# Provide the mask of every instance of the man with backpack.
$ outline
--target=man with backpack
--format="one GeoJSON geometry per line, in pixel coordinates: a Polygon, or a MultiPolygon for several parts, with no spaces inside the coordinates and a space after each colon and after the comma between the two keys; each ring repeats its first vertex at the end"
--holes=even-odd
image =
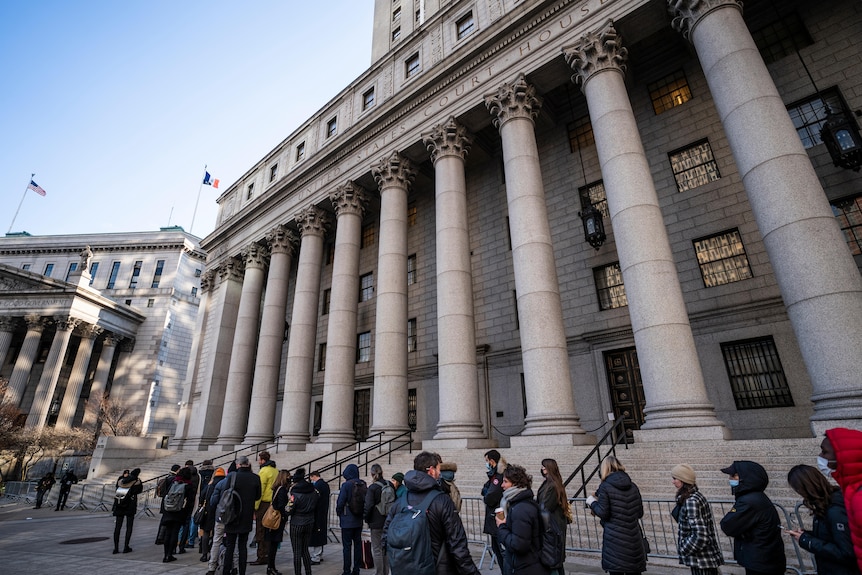
{"type": "Polygon", "coordinates": [[[383,529],[386,517],[396,498],[394,486],[384,478],[382,467],[378,464],[373,464],[370,469],[373,482],[368,487],[364,507],[364,517],[369,527],[371,535],[371,546],[376,575],[388,575],[389,569],[388,562],[382,542],[383,529]]]}
{"type": "Polygon", "coordinates": [[[436,454],[424,451],[415,456],[414,469],[405,474],[406,495],[395,502],[389,512],[384,527],[384,541],[391,570],[393,574],[428,575],[476,575],[480,574],[470,554],[465,531],[451,499],[441,491],[438,482],[440,475],[440,462],[436,454]]]}
{"type": "Polygon", "coordinates": [[[210,505],[216,509],[216,521],[221,521],[224,525],[224,535],[225,554],[222,566],[233,566],[234,551],[238,546],[238,575],[246,575],[248,538],[253,526],[255,502],[261,498],[261,482],[259,476],[252,472],[250,462],[247,456],[239,456],[236,460],[236,471],[231,472],[217,484],[210,499],[210,505]]]}
{"type": "Polygon", "coordinates": [[[361,537],[365,499],[367,492],[366,482],[359,478],[359,471],[356,464],[348,464],[341,475],[345,481],[341,486],[336,504],[336,510],[342,531],[343,561],[342,575],[359,575],[362,561],[361,537]]]}

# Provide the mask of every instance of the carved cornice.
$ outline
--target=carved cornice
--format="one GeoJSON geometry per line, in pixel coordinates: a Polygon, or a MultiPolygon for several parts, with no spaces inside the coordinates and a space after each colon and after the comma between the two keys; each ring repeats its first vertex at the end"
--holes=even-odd
{"type": "Polygon", "coordinates": [[[212,270],[208,270],[202,273],[200,281],[200,288],[202,292],[207,292],[212,290],[215,286],[216,277],[216,273],[212,270]]]}
{"type": "Polygon", "coordinates": [[[535,87],[527,83],[525,73],[520,73],[514,82],[501,84],[496,93],[485,96],[484,101],[487,108],[494,117],[493,124],[499,129],[506,121],[516,118],[525,118],[534,121],[541,108],[542,100],[535,92],[535,87]]]}
{"type": "Polygon", "coordinates": [[[332,203],[337,217],[348,214],[354,214],[362,218],[368,203],[368,196],[364,189],[360,187],[351,181],[347,181],[330,194],[330,200],[332,203]]]}
{"type": "Polygon", "coordinates": [[[245,265],[245,269],[264,269],[268,262],[268,258],[269,254],[267,249],[256,243],[252,242],[245,247],[241,252],[245,265]]]}
{"type": "Polygon", "coordinates": [[[464,126],[457,122],[454,116],[450,116],[446,123],[437,125],[430,131],[422,135],[423,141],[431,156],[432,162],[435,163],[440,158],[448,156],[455,156],[463,160],[469,152],[473,140],[464,126]]]}
{"type": "Polygon", "coordinates": [[[294,255],[298,239],[292,230],[283,225],[278,225],[267,233],[266,239],[269,245],[270,253],[284,253],[288,254],[292,257],[294,255]]]}
{"type": "Polygon", "coordinates": [[[401,155],[397,152],[393,152],[390,156],[382,158],[372,168],[372,173],[379,188],[396,186],[409,191],[415,178],[416,174],[409,159],[401,155]]]}
{"type": "Polygon", "coordinates": [[[627,50],[622,44],[622,38],[615,30],[612,20],[608,20],[604,28],[598,31],[585,34],[575,45],[562,49],[566,61],[575,72],[572,78],[573,82],[583,87],[590,78],[597,73],[606,70],[614,70],[624,74],[626,68],[627,50]]]}
{"type": "Polygon", "coordinates": [[[672,26],[675,30],[683,35],[686,39],[691,40],[690,35],[697,22],[713,11],[725,7],[733,7],[742,12],[742,3],[738,0],[667,0],[668,10],[672,18],[672,26]]]}
{"type": "Polygon", "coordinates": [[[310,206],[295,214],[294,218],[299,228],[300,233],[302,237],[309,235],[320,236],[322,237],[331,226],[332,221],[327,212],[315,205],[310,206]]]}

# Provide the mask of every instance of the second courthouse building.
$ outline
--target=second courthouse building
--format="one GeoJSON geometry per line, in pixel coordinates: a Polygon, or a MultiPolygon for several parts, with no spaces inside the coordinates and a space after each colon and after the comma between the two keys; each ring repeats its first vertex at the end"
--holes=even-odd
{"type": "Polygon", "coordinates": [[[587,442],[612,417],[626,419],[638,440],[808,437],[836,424],[860,428],[862,409],[861,173],[836,165],[819,133],[829,111],[845,119],[853,137],[862,100],[862,4],[852,0],[797,1],[735,0],[461,0],[376,0],[371,67],[243,175],[220,198],[216,230],[201,242],[208,255],[196,331],[176,439],[179,446],[227,448],[275,438],[296,448],[338,446],[381,431],[390,436],[413,429],[415,438],[439,447],[587,442]],[[583,224],[592,207],[602,214],[606,237],[600,247],[594,220],[583,224]]]}

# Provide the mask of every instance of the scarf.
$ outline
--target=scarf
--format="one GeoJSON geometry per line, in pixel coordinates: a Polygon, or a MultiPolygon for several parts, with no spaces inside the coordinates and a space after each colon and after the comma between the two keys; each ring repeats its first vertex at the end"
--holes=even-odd
{"type": "Polygon", "coordinates": [[[508,511],[510,504],[510,500],[514,498],[517,495],[526,490],[526,488],[522,487],[517,487],[513,486],[508,489],[504,491],[501,500],[500,507],[504,509],[505,516],[508,516],[508,511]]]}

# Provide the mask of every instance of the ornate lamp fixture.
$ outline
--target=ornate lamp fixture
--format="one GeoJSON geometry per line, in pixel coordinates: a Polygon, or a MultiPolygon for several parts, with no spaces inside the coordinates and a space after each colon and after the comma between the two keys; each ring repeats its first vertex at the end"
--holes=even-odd
{"type": "Polygon", "coordinates": [[[827,106],[827,116],[820,133],[820,138],[826,146],[835,166],[853,170],[858,172],[862,166],[862,138],[855,120],[843,111],[836,113],[827,106]]]}
{"type": "Polygon", "coordinates": [[[593,247],[598,250],[606,239],[606,235],[604,229],[602,213],[593,205],[590,205],[577,215],[582,219],[586,241],[593,247]]]}

